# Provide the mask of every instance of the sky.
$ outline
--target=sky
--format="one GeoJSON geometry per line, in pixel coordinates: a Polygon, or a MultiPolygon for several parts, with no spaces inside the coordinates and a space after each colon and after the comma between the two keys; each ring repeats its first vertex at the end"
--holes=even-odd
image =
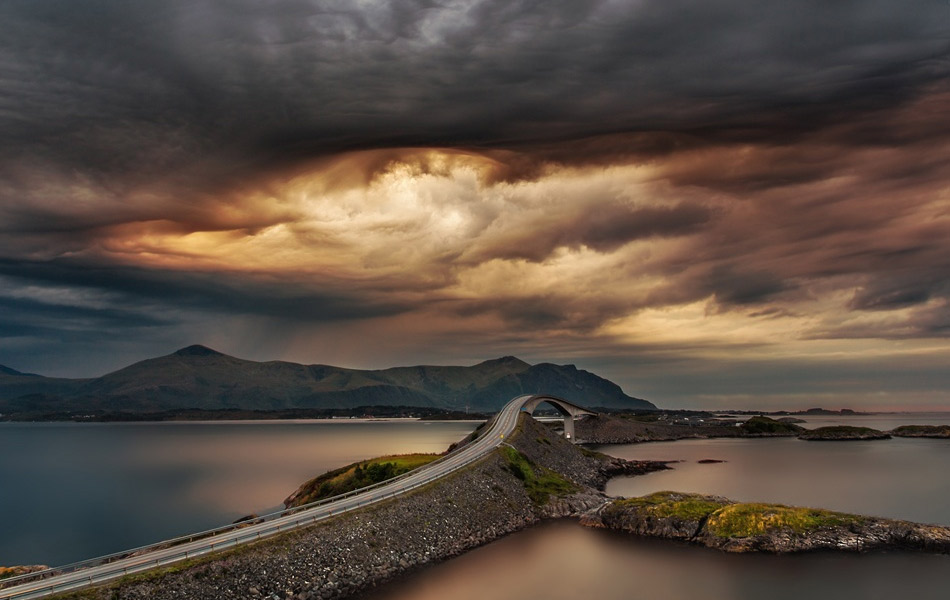
{"type": "Polygon", "coordinates": [[[0,15],[0,364],[49,376],[94,376],[197,342],[243,358],[373,368],[417,364],[469,364],[500,356],[576,365],[618,382],[626,392],[667,407],[950,409],[950,2],[943,0],[472,1],[160,0],[5,0],[0,15]]]}

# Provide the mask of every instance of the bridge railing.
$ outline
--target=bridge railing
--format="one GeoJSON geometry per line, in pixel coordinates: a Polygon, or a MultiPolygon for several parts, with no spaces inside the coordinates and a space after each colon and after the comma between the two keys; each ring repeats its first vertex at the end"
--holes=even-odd
{"type": "MultiPolygon", "coordinates": [[[[341,508],[338,512],[306,517],[286,524],[280,523],[259,531],[225,540],[193,552],[185,551],[150,560],[146,560],[133,566],[104,571],[90,577],[47,586],[43,586],[20,592],[6,593],[0,588],[0,600],[12,600],[30,598],[61,592],[71,591],[81,587],[109,581],[121,575],[133,574],[172,564],[184,559],[195,558],[213,552],[265,538],[276,533],[290,531],[328,518],[359,509],[396,495],[375,498],[363,504],[341,508]]],[[[400,493],[410,491],[426,485],[468,465],[481,457],[476,456],[435,477],[429,477],[404,489],[400,493]]],[[[54,575],[67,572],[54,569],[54,575]]],[[[165,545],[161,544],[159,549],[164,549],[165,545]]],[[[19,581],[20,585],[29,582],[19,581]]],[[[418,474],[419,468],[413,472],[418,474]]],[[[392,479],[384,483],[392,483],[392,479]]],[[[127,557],[129,553],[121,553],[127,557]]]]}
{"type": "MultiPolygon", "coordinates": [[[[18,585],[103,565],[124,559],[166,549],[238,530],[250,526],[273,521],[311,509],[365,493],[426,471],[440,464],[454,455],[453,451],[417,468],[392,478],[330,497],[299,506],[280,510],[247,520],[127,550],[80,561],[61,566],[7,578],[0,580],[0,600],[13,599],[27,594],[4,595],[2,590],[18,585]]],[[[239,542],[229,540],[219,546],[210,545],[214,551],[248,542],[280,531],[281,523],[272,528],[257,531],[247,539],[238,537],[239,542]]],[[[159,561],[145,562],[145,568],[136,571],[153,568],[212,551],[207,550],[198,553],[183,552],[159,561]]],[[[491,429],[496,416],[492,416],[482,427],[478,435],[456,451],[483,438],[491,429]]],[[[288,530],[331,516],[326,515],[295,522],[295,526],[284,528],[288,530]]],[[[410,490],[431,482],[437,478],[429,478],[406,489],[410,490]]],[[[108,577],[103,576],[88,583],[109,579],[116,574],[111,571],[108,577]]],[[[344,508],[336,515],[362,506],[344,508]]],[[[469,463],[467,462],[452,468],[449,473],[469,463]]]]}

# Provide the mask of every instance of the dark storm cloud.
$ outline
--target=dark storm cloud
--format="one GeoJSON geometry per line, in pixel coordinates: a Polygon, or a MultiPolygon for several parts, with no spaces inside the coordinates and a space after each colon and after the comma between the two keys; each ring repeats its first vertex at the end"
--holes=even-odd
{"type": "Polygon", "coordinates": [[[927,272],[914,277],[903,274],[882,281],[876,281],[872,284],[860,290],[851,303],[851,307],[861,310],[887,310],[923,304],[938,295],[946,296],[950,295],[950,284],[943,278],[936,280],[930,279],[938,273],[927,272]]]}
{"type": "Polygon", "coordinates": [[[510,330],[528,332],[540,330],[582,333],[589,333],[609,319],[629,313],[632,308],[631,303],[613,298],[593,298],[576,295],[577,290],[566,290],[562,293],[533,294],[529,296],[511,297],[496,297],[488,299],[458,301],[449,303],[448,307],[454,314],[464,317],[487,314],[494,314],[501,318],[510,330]]]}
{"type": "MultiPolygon", "coordinates": [[[[395,354],[439,318],[490,325],[464,334],[477,348],[467,356],[492,354],[500,344],[555,349],[590,335],[600,352],[614,341],[601,330],[643,312],[706,303],[707,318],[794,319],[808,302],[825,307],[802,338],[934,339],[950,333],[950,228],[944,204],[950,161],[947,77],[950,73],[950,6],[943,0],[664,1],[618,2],[515,1],[354,3],[348,1],[8,0],[0,4],[0,276],[0,355],[33,357],[15,364],[44,372],[43,362],[92,353],[83,341],[100,341],[108,353],[145,357],[190,342],[199,321],[210,331],[246,319],[280,323],[287,338],[331,327],[346,341],[352,322],[367,318],[365,347],[379,339],[378,322],[390,317],[395,354]],[[361,193],[384,179],[394,160],[443,179],[402,204],[390,187],[362,203],[330,194],[343,188],[361,193]],[[464,188],[443,155],[426,159],[429,148],[448,149],[479,164],[476,187],[464,188]],[[311,190],[294,178],[315,172],[323,179],[311,190]]],[[[629,352],[666,352],[699,368],[687,339],[629,352]]],[[[439,341],[435,332],[425,360],[451,355],[463,334],[439,341]]],[[[734,371],[737,390],[743,392],[744,365],[734,371]]],[[[659,322],[653,333],[690,326],[659,322]]],[[[684,384],[685,395],[710,379],[684,384]]],[[[749,382],[750,394],[770,383],[749,382]]]]}
{"type": "Polygon", "coordinates": [[[506,147],[628,130],[695,130],[714,125],[733,129],[787,126],[805,130],[819,124],[804,117],[811,111],[831,120],[839,113],[891,105],[915,96],[922,86],[946,76],[948,6],[935,0],[898,6],[886,1],[838,2],[645,2],[634,5],[599,2],[491,2],[461,3],[397,2],[358,7],[348,2],[90,2],[8,1],[0,9],[5,59],[0,64],[4,84],[0,128],[6,154],[125,176],[136,181],[183,167],[175,176],[196,184],[199,176],[226,181],[237,176],[234,157],[280,162],[344,150],[399,145],[478,145],[506,147]]]}
{"type": "MultiPolygon", "coordinates": [[[[29,303],[30,310],[35,311],[40,307],[52,318],[57,309],[68,319],[75,310],[81,315],[105,318],[113,311],[115,320],[129,318],[152,324],[162,323],[161,319],[144,313],[175,307],[214,313],[246,314],[277,317],[305,322],[320,322],[395,315],[408,310],[408,306],[397,301],[375,300],[361,296],[353,290],[333,289],[333,282],[297,282],[271,275],[265,275],[170,271],[110,265],[86,264],[78,261],[62,260],[35,262],[4,260],[0,262],[0,274],[9,278],[6,285],[15,280],[22,284],[102,291],[110,295],[105,301],[109,307],[92,309],[29,303]],[[138,306],[138,312],[129,308],[138,306]]],[[[23,305],[16,312],[23,318],[29,318],[29,310],[23,305]]]]}
{"type": "MultiPolygon", "coordinates": [[[[850,140],[894,142],[894,130],[925,139],[947,123],[925,117],[941,108],[936,102],[912,128],[907,122],[880,132],[880,112],[916,99],[946,76],[950,7],[936,0],[897,7],[891,2],[686,2],[485,2],[467,3],[397,2],[358,7],[351,3],[290,0],[262,4],[248,0],[225,2],[146,1],[133,3],[14,0],[0,5],[0,80],[0,225],[18,246],[69,251],[91,244],[101,227],[163,219],[184,232],[264,227],[288,216],[251,214],[242,221],[222,220],[217,208],[237,202],[229,192],[257,184],[299,162],[347,150],[411,145],[475,147],[498,159],[496,178],[536,177],[544,164],[597,164],[632,158],[637,160],[764,139],[772,146],[836,124],[834,144],[807,150],[785,146],[734,158],[731,166],[708,160],[667,164],[662,175],[684,185],[747,190],[810,180],[833,172],[842,144],[850,140]],[[54,234],[34,243],[27,234],[54,234]]],[[[564,242],[611,247],[642,235],[666,235],[663,224],[644,225],[657,217],[629,214],[626,223],[593,224],[564,242]]],[[[536,261],[548,251],[541,248],[526,253],[536,261]]],[[[908,177],[928,165],[906,165],[908,177]]],[[[382,160],[364,167],[373,171],[388,164],[382,160]]]]}
{"type": "Polygon", "coordinates": [[[705,287],[712,292],[718,302],[722,305],[729,305],[736,304],[741,305],[762,303],[775,295],[788,289],[789,284],[779,278],[776,274],[767,272],[739,272],[730,266],[714,268],[709,275],[709,281],[705,287]]]}
{"type": "Polygon", "coordinates": [[[0,338],[8,341],[12,338],[37,338],[60,342],[66,340],[78,342],[110,342],[116,336],[124,336],[147,333],[149,329],[171,325],[171,321],[151,315],[117,306],[89,307],[47,303],[29,299],[0,297],[0,338]]]}

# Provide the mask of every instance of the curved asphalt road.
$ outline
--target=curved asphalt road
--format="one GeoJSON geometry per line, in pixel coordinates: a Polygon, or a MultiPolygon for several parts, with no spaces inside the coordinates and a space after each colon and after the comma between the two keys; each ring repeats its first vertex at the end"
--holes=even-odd
{"type": "Polygon", "coordinates": [[[441,459],[413,471],[389,483],[334,501],[271,520],[224,532],[197,540],[147,552],[105,564],[86,568],[0,590],[0,600],[24,600],[43,597],[113,580],[128,574],[140,572],[274,535],[322,520],[334,515],[394,497],[438,479],[483,457],[502,443],[516,427],[522,407],[537,395],[523,395],[513,399],[497,414],[491,425],[478,439],[441,459]]]}

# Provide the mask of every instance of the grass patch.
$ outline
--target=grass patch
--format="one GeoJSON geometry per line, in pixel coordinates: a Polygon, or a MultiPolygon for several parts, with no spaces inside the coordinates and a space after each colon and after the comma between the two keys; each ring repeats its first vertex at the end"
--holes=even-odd
{"type": "Polygon", "coordinates": [[[615,501],[612,506],[620,507],[629,506],[637,507],[659,518],[678,518],[686,520],[700,520],[706,517],[725,506],[725,501],[706,496],[666,491],[662,491],[646,496],[615,501]]]}
{"type": "Polygon", "coordinates": [[[788,530],[797,533],[804,533],[818,529],[832,527],[845,527],[862,523],[867,519],[860,516],[818,509],[794,507],[774,504],[750,503],[739,503],[723,507],[709,516],[706,527],[709,532],[720,537],[737,538],[753,537],[777,530],[788,530]]]}
{"type": "Polygon", "coordinates": [[[612,503],[608,510],[620,510],[628,506],[656,518],[676,518],[695,521],[705,520],[705,530],[712,535],[725,538],[744,538],[762,535],[781,530],[801,534],[825,528],[857,526],[867,522],[868,517],[813,508],[792,507],[778,504],[754,503],[733,503],[726,499],[695,494],[664,491],[641,497],[618,500],[612,503]]]}
{"type": "Polygon", "coordinates": [[[565,495],[576,491],[577,487],[572,483],[553,471],[534,464],[517,450],[508,446],[503,446],[501,449],[507,461],[508,470],[522,481],[529,497],[535,504],[542,505],[547,503],[552,495],[557,496],[565,495]]]}
{"type": "Polygon", "coordinates": [[[288,507],[295,507],[387,480],[422,466],[439,458],[439,454],[407,454],[379,457],[352,464],[323,474],[303,484],[292,497],[288,507]]]}

